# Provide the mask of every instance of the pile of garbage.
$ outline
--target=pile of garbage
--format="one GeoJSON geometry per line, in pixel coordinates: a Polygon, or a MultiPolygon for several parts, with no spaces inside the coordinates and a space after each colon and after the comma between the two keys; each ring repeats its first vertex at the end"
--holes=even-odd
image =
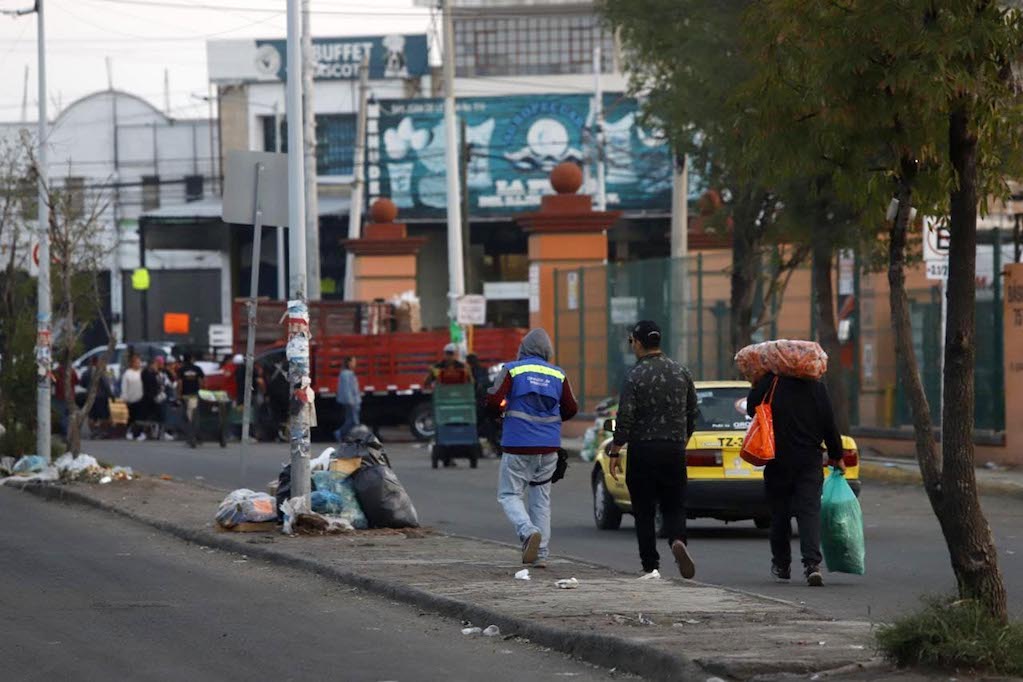
{"type": "Polygon", "coordinates": [[[131,481],[136,477],[130,467],[104,467],[92,456],[85,454],[74,455],[70,453],[66,453],[50,464],[45,457],[34,455],[26,455],[16,460],[12,457],[0,458],[0,484],[36,482],[72,482],[76,481],[92,483],[106,484],[116,481],[131,481]]]}
{"type": "Polygon", "coordinates": [[[284,465],[277,481],[269,484],[274,497],[248,490],[233,491],[222,503],[215,519],[222,528],[232,529],[244,523],[264,523],[273,519],[281,524],[283,533],[290,535],[301,532],[325,534],[342,533],[368,529],[399,529],[419,527],[418,516],[410,498],[392,468],[382,445],[369,428],[361,425],[353,429],[338,448],[327,448],[311,462],[311,494],[291,500],[291,464],[284,465]]]}
{"type": "Polygon", "coordinates": [[[749,345],[743,348],[735,355],[735,362],[737,367],[747,380],[754,383],[769,373],[781,376],[818,380],[827,372],[828,356],[817,342],[781,339],[749,345]]]}

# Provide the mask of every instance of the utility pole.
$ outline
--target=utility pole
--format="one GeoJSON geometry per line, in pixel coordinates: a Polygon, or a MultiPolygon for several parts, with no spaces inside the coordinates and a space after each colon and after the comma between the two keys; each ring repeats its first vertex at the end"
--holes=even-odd
{"type": "Polygon", "coordinates": [[[453,24],[451,0],[443,0],[443,36],[444,40],[443,61],[443,73],[445,92],[444,106],[445,142],[445,163],[448,170],[447,177],[447,192],[446,196],[449,284],[449,316],[452,321],[456,318],[457,300],[465,294],[465,282],[463,262],[462,228],[459,175],[458,170],[458,144],[454,92],[455,62],[453,24]]]}
{"type": "Polygon", "coordinates": [[[596,152],[596,186],[595,202],[597,211],[606,211],[606,185],[604,152],[603,111],[601,73],[601,48],[598,44],[593,49],[594,97],[594,136],[596,152]]]}
{"type": "Polygon", "coordinates": [[[28,94],[29,74],[29,65],[26,63],[24,72],[23,95],[21,111],[21,123],[27,123],[28,94]]]}
{"type": "Polygon", "coordinates": [[[461,149],[459,169],[460,189],[462,204],[461,208],[462,226],[462,237],[464,249],[464,274],[467,292],[470,288],[470,284],[474,283],[472,260],[470,213],[468,185],[468,169],[470,161],[471,147],[467,138],[467,126],[464,117],[460,122],[460,145],[461,149]]]}
{"type": "MultiPolygon", "coordinates": [[[[369,75],[369,56],[365,55],[360,66],[359,77],[359,106],[357,116],[357,127],[353,167],[354,183],[350,201],[348,239],[359,239],[361,235],[362,213],[365,191],[365,162],[369,89],[368,83],[369,75]]],[[[349,301],[355,298],[354,255],[347,251],[344,286],[344,299],[349,301]]]]}
{"type": "MultiPolygon", "coordinates": [[[[287,292],[286,279],[285,238],[285,226],[277,226],[276,230],[277,276],[277,299],[286,301],[287,292]]],[[[275,153],[281,153],[282,143],[281,137],[282,119],[278,104],[275,100],[273,105],[275,153]]]]}
{"type": "MultiPolygon", "coordinates": [[[[671,224],[671,248],[673,291],[673,306],[671,312],[672,322],[673,352],[675,360],[683,364],[688,364],[688,306],[689,302],[688,263],[688,186],[687,155],[674,156],[672,166],[673,174],[671,224]]],[[[703,311],[697,311],[698,316],[703,311]]]]}
{"type": "Polygon", "coordinates": [[[288,122],[288,177],[290,272],[290,297],[286,314],[288,335],[287,356],[290,399],[289,437],[291,456],[291,498],[301,497],[310,494],[310,419],[311,399],[309,356],[309,316],[306,298],[306,281],[307,273],[304,158],[304,128],[302,122],[302,64],[300,0],[287,0],[287,50],[286,115],[288,122]]]}
{"type": "MultiPolygon", "coordinates": [[[[302,38],[301,42],[302,54],[301,70],[302,78],[302,120],[304,127],[305,207],[307,254],[307,294],[309,300],[318,301],[321,297],[321,284],[317,165],[316,153],[317,149],[314,96],[314,80],[315,64],[310,23],[310,0],[302,0],[302,38]]],[[[296,126],[301,119],[289,117],[289,121],[295,121],[296,126]]]]}
{"type": "Polygon", "coordinates": [[[49,232],[50,213],[48,190],[47,139],[48,135],[44,0],[36,0],[38,69],[38,130],[37,134],[38,214],[37,230],[39,250],[36,361],[37,365],[37,454],[51,460],[51,325],[50,249],[49,232]]]}

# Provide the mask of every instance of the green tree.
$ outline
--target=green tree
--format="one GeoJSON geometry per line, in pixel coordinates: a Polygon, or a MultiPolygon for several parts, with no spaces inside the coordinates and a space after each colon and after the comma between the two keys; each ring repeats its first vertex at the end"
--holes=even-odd
{"type": "Polygon", "coordinates": [[[989,0],[761,0],[750,7],[742,33],[757,68],[738,96],[761,132],[750,140],[750,153],[775,159],[775,171],[795,177],[825,170],[838,195],[859,210],[868,228],[884,225],[883,212],[893,195],[899,208],[887,231],[891,312],[899,371],[913,410],[917,455],[929,499],[942,528],[961,596],[980,600],[997,619],[1007,619],[1006,599],[992,536],[980,506],[975,482],[973,436],[976,218],[980,199],[1006,194],[1005,177],[1021,175],[1019,131],[1023,118],[1013,67],[1023,41],[1020,12],[989,0]],[[951,235],[941,452],[940,457],[913,348],[904,270],[914,208],[926,216],[947,216],[951,235]]]}
{"type": "Polygon", "coordinates": [[[732,236],[730,339],[733,352],[752,342],[754,332],[768,322],[769,299],[782,292],[794,269],[806,259],[806,249],[783,250],[772,267],[766,267],[776,244],[784,240],[778,220],[780,195],[744,169],[741,155],[747,130],[745,114],[730,101],[732,87],[750,76],[751,66],[736,42],[747,0],[723,3],[715,0],[599,0],[598,7],[607,21],[622,36],[632,90],[644,99],[644,111],[662,127],[678,155],[686,154],[710,186],[718,189],[725,201],[712,219],[712,227],[732,236]]]}

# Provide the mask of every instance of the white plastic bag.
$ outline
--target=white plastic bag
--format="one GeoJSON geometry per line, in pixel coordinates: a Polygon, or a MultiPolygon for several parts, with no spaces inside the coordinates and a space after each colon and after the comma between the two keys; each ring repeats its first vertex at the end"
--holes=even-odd
{"type": "Polygon", "coordinates": [[[292,535],[295,523],[299,514],[312,514],[311,504],[309,496],[303,496],[301,497],[289,499],[282,503],[280,508],[283,514],[283,520],[282,533],[286,535],[292,535]]]}
{"type": "Polygon", "coordinates": [[[239,489],[230,493],[222,502],[219,507],[215,518],[218,524],[225,528],[231,528],[241,523],[257,523],[276,520],[276,501],[266,493],[258,493],[248,489],[239,489]]]}
{"type": "Polygon", "coordinates": [[[335,448],[331,447],[327,447],[317,458],[310,460],[310,471],[324,471],[328,470],[330,461],[335,452],[335,448]]]}

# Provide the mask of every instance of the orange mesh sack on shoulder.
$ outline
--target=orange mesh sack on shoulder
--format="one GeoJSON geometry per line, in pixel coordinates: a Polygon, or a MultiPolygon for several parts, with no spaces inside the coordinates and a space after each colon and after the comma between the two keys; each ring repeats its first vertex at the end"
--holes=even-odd
{"type": "Polygon", "coordinates": [[[818,380],[826,373],[828,356],[817,342],[781,339],[754,344],[741,349],[735,356],[736,365],[745,378],[754,383],[767,373],[798,378],[818,380]]]}
{"type": "Polygon", "coordinates": [[[747,431],[739,456],[745,461],[754,466],[763,466],[775,459],[775,441],[773,423],[773,414],[771,405],[778,380],[775,378],[767,395],[762,403],[756,407],[753,421],[747,431]]]}

